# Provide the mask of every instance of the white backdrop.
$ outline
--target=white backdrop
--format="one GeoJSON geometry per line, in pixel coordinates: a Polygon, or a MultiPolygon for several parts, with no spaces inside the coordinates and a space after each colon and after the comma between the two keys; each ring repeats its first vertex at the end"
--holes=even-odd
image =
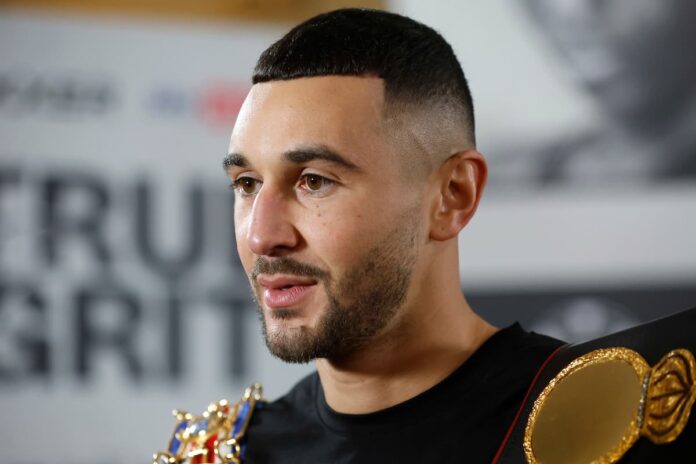
{"type": "MultiPolygon", "coordinates": [[[[198,413],[211,401],[224,397],[235,400],[249,382],[261,381],[273,399],[312,367],[284,365],[268,356],[234,253],[231,199],[220,164],[237,108],[249,85],[250,72],[259,53],[286,28],[257,25],[202,26],[83,18],[72,19],[5,12],[0,18],[0,407],[0,462],[12,464],[44,463],[67,464],[147,462],[152,452],[165,446],[173,421],[168,412],[176,406],[198,413]]],[[[467,292],[525,291],[623,286],[693,286],[696,282],[696,188],[689,183],[611,190],[534,189],[498,190],[494,181],[477,217],[461,237],[462,284],[467,292]]],[[[394,2],[396,9],[436,27],[452,42],[467,73],[476,99],[481,150],[495,158],[496,143],[568,127],[593,118],[593,107],[569,85],[518,11],[505,1],[473,2],[465,12],[452,2],[394,2]]]]}

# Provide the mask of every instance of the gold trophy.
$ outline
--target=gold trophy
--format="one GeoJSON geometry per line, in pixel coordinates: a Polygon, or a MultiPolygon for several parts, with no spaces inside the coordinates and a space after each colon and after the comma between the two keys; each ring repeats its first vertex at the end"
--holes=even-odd
{"type": "Polygon", "coordinates": [[[225,400],[210,404],[201,416],[194,416],[184,411],[174,410],[173,413],[177,421],[166,451],[161,451],[153,455],[153,464],[205,464],[230,463],[239,464],[243,462],[245,449],[243,441],[247,429],[254,411],[263,405],[262,386],[258,383],[247,388],[240,402],[232,404],[225,400]]]}

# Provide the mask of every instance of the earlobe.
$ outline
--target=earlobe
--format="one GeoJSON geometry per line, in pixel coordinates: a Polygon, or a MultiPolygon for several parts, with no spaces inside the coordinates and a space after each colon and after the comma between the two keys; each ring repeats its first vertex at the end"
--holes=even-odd
{"type": "Polygon", "coordinates": [[[437,206],[433,212],[430,235],[433,240],[443,241],[454,238],[466,226],[473,216],[479,203],[487,178],[487,168],[485,160],[481,154],[473,149],[455,154],[446,161],[438,172],[438,179],[437,206]]]}

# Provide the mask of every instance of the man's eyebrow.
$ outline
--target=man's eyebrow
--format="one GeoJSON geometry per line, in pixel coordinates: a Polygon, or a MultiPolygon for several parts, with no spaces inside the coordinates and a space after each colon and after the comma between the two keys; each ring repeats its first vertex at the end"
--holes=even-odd
{"type": "MultiPolygon", "coordinates": [[[[327,161],[336,164],[352,171],[360,171],[359,167],[335,151],[325,146],[318,146],[316,147],[304,147],[287,151],[282,155],[286,160],[296,164],[304,163],[315,160],[327,161]]],[[[229,153],[223,159],[222,167],[225,171],[234,166],[243,168],[247,168],[251,165],[249,161],[242,153],[229,153]]]]}
{"type": "Polygon", "coordinates": [[[337,152],[325,146],[317,146],[315,147],[304,147],[288,151],[283,154],[283,157],[289,161],[297,164],[304,163],[315,160],[327,161],[338,165],[353,171],[360,171],[360,168],[356,165],[337,152]]]}
{"type": "Polygon", "coordinates": [[[244,155],[237,153],[228,153],[223,159],[222,167],[226,171],[231,167],[236,166],[244,168],[248,167],[250,164],[248,160],[244,155]]]}

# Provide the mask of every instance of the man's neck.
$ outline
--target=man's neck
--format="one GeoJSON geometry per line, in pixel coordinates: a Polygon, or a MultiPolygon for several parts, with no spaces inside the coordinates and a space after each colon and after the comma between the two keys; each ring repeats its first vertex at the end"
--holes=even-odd
{"type": "Polygon", "coordinates": [[[420,394],[443,380],[461,365],[497,330],[472,312],[458,288],[457,295],[446,295],[442,293],[428,303],[428,307],[418,307],[410,311],[382,336],[367,347],[349,358],[340,360],[321,359],[317,361],[317,367],[327,402],[332,409],[340,413],[363,414],[378,411],[403,402],[420,394]]]}

